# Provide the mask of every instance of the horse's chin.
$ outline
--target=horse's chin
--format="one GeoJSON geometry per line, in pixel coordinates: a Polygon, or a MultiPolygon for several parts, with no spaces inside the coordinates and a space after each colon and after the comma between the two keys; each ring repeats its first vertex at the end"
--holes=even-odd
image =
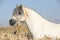
{"type": "Polygon", "coordinates": [[[16,26],[16,24],[10,24],[10,26],[16,26]]]}

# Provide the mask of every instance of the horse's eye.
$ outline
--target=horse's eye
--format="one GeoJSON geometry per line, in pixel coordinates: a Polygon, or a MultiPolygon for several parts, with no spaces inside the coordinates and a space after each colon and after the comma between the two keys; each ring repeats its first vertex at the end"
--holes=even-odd
{"type": "Polygon", "coordinates": [[[21,15],[23,13],[20,12],[17,14],[21,15]]]}

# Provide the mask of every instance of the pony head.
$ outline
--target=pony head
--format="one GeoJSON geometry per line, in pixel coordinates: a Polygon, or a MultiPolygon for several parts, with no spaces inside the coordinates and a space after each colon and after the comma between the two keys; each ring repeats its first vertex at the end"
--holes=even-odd
{"type": "Polygon", "coordinates": [[[11,19],[9,20],[9,24],[12,26],[17,25],[15,24],[20,24],[25,21],[25,20],[28,16],[28,11],[23,7],[25,6],[19,5],[20,6],[16,5],[18,6],[13,10],[13,14],[11,19]]]}

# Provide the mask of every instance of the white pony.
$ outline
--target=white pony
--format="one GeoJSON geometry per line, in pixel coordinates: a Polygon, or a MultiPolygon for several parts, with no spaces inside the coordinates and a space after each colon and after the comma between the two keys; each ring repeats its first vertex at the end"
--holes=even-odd
{"type": "MultiPolygon", "coordinates": [[[[50,22],[45,19],[35,11],[30,8],[23,6],[21,7],[24,13],[24,15],[22,17],[18,18],[19,19],[21,20],[19,21],[26,21],[27,24],[29,29],[33,35],[34,38],[39,38],[45,36],[43,35],[47,35],[48,37],[48,35],[52,37],[60,37],[60,24],[56,24],[52,22],[50,22]]],[[[17,19],[14,15],[13,17],[15,19],[17,19]]],[[[18,16],[17,15],[17,17],[18,17],[18,16]]]]}

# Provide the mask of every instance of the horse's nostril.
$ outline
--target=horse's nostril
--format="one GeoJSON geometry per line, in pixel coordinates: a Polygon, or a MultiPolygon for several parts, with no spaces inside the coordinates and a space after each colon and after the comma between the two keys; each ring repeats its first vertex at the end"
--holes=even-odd
{"type": "Polygon", "coordinates": [[[11,18],[10,22],[14,21],[12,20],[11,18]]]}
{"type": "Polygon", "coordinates": [[[9,24],[12,26],[14,26],[14,25],[16,22],[16,20],[12,19],[9,21],[9,24]]]}

